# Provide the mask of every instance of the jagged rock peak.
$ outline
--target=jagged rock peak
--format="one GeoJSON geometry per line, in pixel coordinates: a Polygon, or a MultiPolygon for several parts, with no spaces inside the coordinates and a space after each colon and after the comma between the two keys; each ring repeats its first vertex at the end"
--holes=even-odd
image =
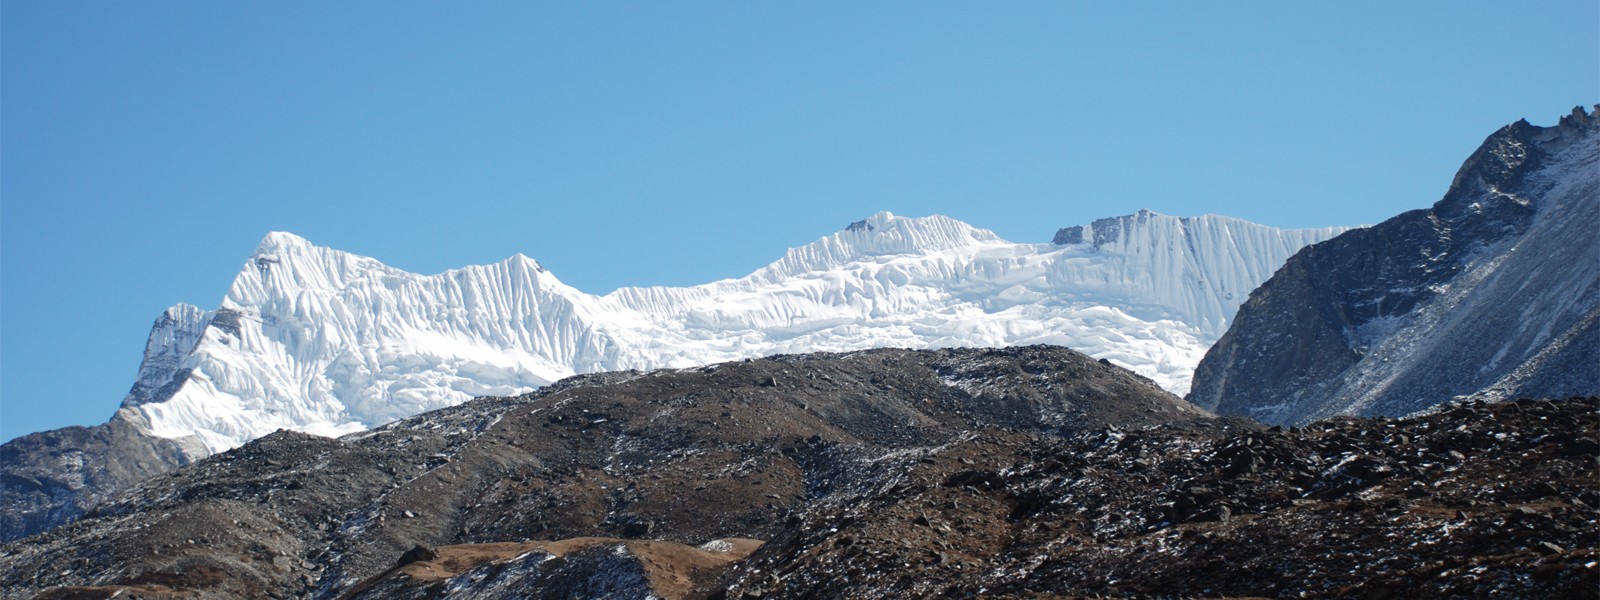
{"type": "Polygon", "coordinates": [[[1575,106],[1570,114],[1560,118],[1557,128],[1564,131],[1590,129],[1600,126],[1595,119],[1595,114],[1600,114],[1600,104],[1596,104],[1593,114],[1585,110],[1583,106],[1575,106]]]}
{"type": "MultiPolygon", "coordinates": [[[[845,231],[853,232],[868,231],[874,231],[877,227],[864,219],[852,223],[846,227],[845,231]]],[[[885,212],[880,214],[890,214],[885,212]]]]}
{"type": "Polygon", "coordinates": [[[1575,106],[1571,113],[1560,118],[1557,125],[1549,127],[1534,126],[1524,118],[1505,126],[1488,136],[1476,151],[1465,161],[1453,180],[1449,192],[1441,204],[1448,203],[1452,197],[1462,197],[1481,190],[1496,192],[1501,188],[1511,188],[1523,182],[1519,179],[1544,167],[1542,160],[1553,158],[1571,144],[1591,139],[1600,129],[1600,123],[1581,106],[1575,106]]]}
{"type": "Polygon", "coordinates": [[[180,302],[165,310],[155,319],[148,337],[140,370],[132,387],[122,402],[121,407],[132,407],[152,402],[162,402],[170,398],[187,377],[187,373],[180,373],[180,363],[195,348],[212,316],[198,307],[180,302]]]}

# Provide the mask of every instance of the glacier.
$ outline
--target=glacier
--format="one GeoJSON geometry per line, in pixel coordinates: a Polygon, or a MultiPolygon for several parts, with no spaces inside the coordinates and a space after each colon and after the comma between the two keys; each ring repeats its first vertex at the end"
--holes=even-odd
{"type": "Polygon", "coordinates": [[[1344,232],[1342,227],[1283,230],[1223,216],[1176,217],[1145,211],[1060,230],[1052,243],[1015,243],[947,216],[908,218],[882,212],[801,247],[747,276],[688,287],[637,287],[596,296],[574,289],[527,256],[430,275],[412,274],[370,258],[319,246],[290,233],[272,232],[251,253],[216,310],[174,305],[156,320],[136,382],[121,406],[137,412],[152,434],[218,453],[282,428],[329,436],[354,432],[480,396],[519,394],[577,373],[633,369],[680,368],[768,355],[888,347],[994,347],[1043,343],[1067,346],[1127,368],[1182,396],[1195,368],[1249,293],[1301,248],[1344,232]]]}

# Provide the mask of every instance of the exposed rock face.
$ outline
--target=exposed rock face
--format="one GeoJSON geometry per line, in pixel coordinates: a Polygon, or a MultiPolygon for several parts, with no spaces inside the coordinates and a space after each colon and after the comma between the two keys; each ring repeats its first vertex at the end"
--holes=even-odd
{"type": "Polygon", "coordinates": [[[1492,399],[1600,394],[1600,234],[1600,124],[1580,107],[1554,127],[1537,127],[1522,121],[1496,131],[1464,164],[1444,198],[1430,209],[1407,212],[1373,227],[1355,230],[1301,250],[1247,299],[1227,332],[1199,364],[1189,400],[1223,414],[1244,414],[1269,423],[1300,423],[1337,414],[1400,415],[1462,395],[1492,399]]]}
{"type": "Polygon", "coordinates": [[[122,406],[130,408],[145,404],[167,402],[187,381],[193,369],[183,364],[184,360],[197,346],[207,326],[213,324],[226,329],[237,329],[237,315],[231,312],[228,319],[220,314],[209,315],[200,308],[180,303],[164,311],[152,326],[139,372],[129,393],[122,402],[122,406]]]}
{"type": "Polygon", "coordinates": [[[0,494],[6,498],[0,505],[0,539],[7,540],[28,536],[75,519],[139,481],[188,463],[194,447],[186,450],[181,441],[153,437],[139,423],[138,413],[124,410],[108,423],[92,427],[69,427],[20,437],[0,447],[0,494]]]}
{"type": "MultiPolygon", "coordinates": [[[[59,586],[160,586],[210,597],[335,597],[394,567],[413,548],[639,534],[693,547],[728,538],[768,540],[792,525],[787,518],[823,498],[870,492],[948,444],[998,431],[1020,439],[1110,426],[1208,426],[1215,418],[1130,372],[1060,347],[1036,346],[1001,350],[865,351],[841,355],[788,356],[649,374],[630,372],[574,377],[525,397],[481,399],[336,440],[284,431],[148,481],[76,522],[0,549],[0,595],[28,595],[59,586]]],[[[559,571],[577,579],[534,573],[533,579],[576,582],[590,571],[559,571]]],[[[626,570],[633,559],[605,567],[626,570]]]]}

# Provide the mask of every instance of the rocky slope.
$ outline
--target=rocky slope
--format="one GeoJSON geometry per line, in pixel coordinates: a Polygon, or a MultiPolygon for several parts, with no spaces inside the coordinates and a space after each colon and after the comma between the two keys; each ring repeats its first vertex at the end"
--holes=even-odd
{"type": "Polygon", "coordinates": [[[788,516],[823,498],[868,492],[947,444],[999,429],[1016,436],[1163,423],[1205,425],[1215,419],[1145,379],[1061,347],[1032,346],[1005,350],[866,351],[842,355],[792,356],[646,374],[627,372],[575,377],[526,396],[483,399],[338,439],[283,431],[145,482],[76,522],[8,545],[0,553],[0,592],[20,596],[59,586],[163,586],[213,597],[334,597],[391,568],[412,547],[598,537],[651,538],[695,547],[725,539],[770,539],[785,529],[788,516]]]}
{"type": "Polygon", "coordinates": [[[1031,440],[999,435],[968,440],[943,449],[873,494],[822,501],[707,590],[712,598],[1143,597],[1166,598],[1600,598],[1600,509],[1600,443],[1595,442],[1600,398],[1459,405],[1434,414],[1397,420],[1342,418],[1291,430],[1107,430],[1058,439],[1031,440]]]}
{"type": "MultiPolygon", "coordinates": [[[[322,247],[287,233],[269,234],[247,260],[219,307],[209,311],[182,304],[165,311],[153,325],[138,376],[116,420],[118,429],[173,441],[151,443],[184,451],[168,465],[200,458],[280,429],[338,436],[485,395],[516,395],[575,373],[690,366],[771,354],[885,347],[1004,346],[1037,343],[1063,344],[1133,369],[1180,394],[1204,350],[1222,331],[1242,297],[1299,248],[1343,229],[1280,230],[1218,216],[1179,218],[1144,212],[1060,231],[1054,244],[1016,244],[947,217],[905,218],[882,213],[797,249],[750,276],[686,288],[626,288],[598,297],[570,288],[527,256],[425,276],[390,268],[376,260],[322,247]]],[[[96,472],[101,446],[71,450],[86,459],[51,473],[65,485],[34,486],[20,465],[53,461],[50,456],[28,457],[34,446],[22,442],[6,450],[21,462],[0,464],[0,479],[21,481],[0,503],[0,541],[53,527],[134,481],[96,472]]]]}
{"type": "Polygon", "coordinates": [[[1445,196],[1430,209],[1408,212],[1375,226],[1348,232],[1300,251],[1245,301],[1231,326],[1198,366],[1189,400],[1224,414],[1243,414],[1270,423],[1300,423],[1337,414],[1401,415],[1462,395],[1489,399],[1600,394],[1600,234],[1600,122],[1580,107],[1554,127],[1537,127],[1522,121],[1498,130],[1465,162],[1445,196]]]}
{"type": "Polygon", "coordinates": [[[1002,350],[880,351],[781,357],[684,370],[580,376],[528,396],[482,399],[336,440],[283,431],[156,478],[76,523],[0,547],[0,590],[6,597],[81,598],[137,597],[502,598],[845,598],[1117,596],[1196,597],[1391,597],[1401,595],[1592,599],[1600,587],[1600,552],[1593,534],[1600,522],[1600,398],[1460,404],[1404,420],[1342,418],[1288,431],[1211,417],[1131,374],[1061,348],[1028,347],[1002,350]]]}
{"type": "Polygon", "coordinates": [[[8,539],[35,533],[49,525],[71,521],[135,483],[187,463],[194,449],[185,449],[179,441],[150,436],[137,422],[141,417],[136,413],[124,413],[107,423],[92,427],[70,427],[27,435],[0,446],[0,497],[4,498],[0,512],[0,532],[5,532],[8,539]]]}

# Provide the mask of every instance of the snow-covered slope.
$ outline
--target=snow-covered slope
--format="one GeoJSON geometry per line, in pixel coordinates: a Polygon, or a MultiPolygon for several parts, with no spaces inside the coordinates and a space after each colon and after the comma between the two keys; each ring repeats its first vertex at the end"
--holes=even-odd
{"type": "Polygon", "coordinates": [[[1463,165],[1446,195],[1430,209],[1413,211],[1306,249],[1292,259],[1247,301],[1233,326],[1205,358],[1195,376],[1191,401],[1225,414],[1245,414],[1269,423],[1300,423],[1338,414],[1402,415],[1460,396],[1494,399],[1600,394],[1600,119],[1579,108],[1554,127],[1537,127],[1522,121],[1496,131],[1463,165]]]}
{"type": "Polygon", "coordinates": [[[1003,346],[1038,343],[1065,345],[1126,366],[1179,394],[1187,391],[1192,370],[1244,297],[1298,249],[1342,232],[1341,228],[1280,230],[1220,216],[1179,218],[1143,212],[1061,230],[1053,244],[1017,244],[947,217],[903,218],[883,212],[798,249],[749,276],[685,288],[625,288],[600,297],[572,289],[527,256],[423,277],[386,266],[376,260],[317,246],[288,233],[270,233],[246,262],[219,308],[208,312],[181,305],[168,310],[155,324],[138,381],[123,406],[140,410],[155,435],[171,438],[194,436],[215,453],[281,428],[328,435],[351,432],[479,396],[515,394],[579,372],[688,366],[773,354],[885,347],[1003,346]]]}

